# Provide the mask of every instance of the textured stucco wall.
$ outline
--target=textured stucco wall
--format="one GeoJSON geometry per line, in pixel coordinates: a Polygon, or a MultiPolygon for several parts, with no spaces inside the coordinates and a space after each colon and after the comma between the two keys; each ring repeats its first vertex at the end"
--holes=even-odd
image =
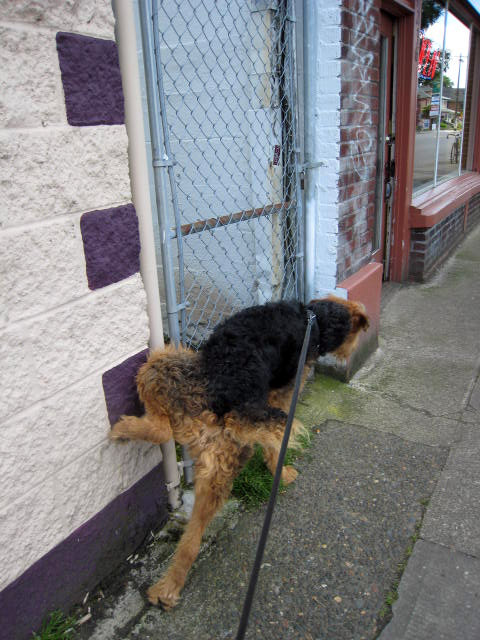
{"type": "Polygon", "coordinates": [[[160,461],[160,448],[138,443],[128,447],[113,446],[107,439],[109,422],[102,377],[145,350],[149,337],[146,298],[138,268],[138,233],[131,198],[125,126],[121,123],[122,105],[108,106],[112,91],[103,99],[100,90],[98,107],[82,121],[72,122],[67,118],[65,80],[61,74],[57,36],[60,31],[70,44],[94,42],[93,52],[113,47],[113,19],[109,0],[59,3],[53,0],[19,1],[0,4],[0,176],[0,352],[1,366],[0,425],[0,474],[3,482],[0,497],[0,591],[147,473],[160,461]],[[105,270],[105,262],[99,255],[111,261],[111,268],[91,281],[86,272],[92,254],[105,270]],[[80,220],[87,221],[90,243],[87,251],[80,220]],[[110,121],[98,112],[115,108],[115,114],[110,121]],[[96,243],[105,242],[104,256],[96,243]]]}

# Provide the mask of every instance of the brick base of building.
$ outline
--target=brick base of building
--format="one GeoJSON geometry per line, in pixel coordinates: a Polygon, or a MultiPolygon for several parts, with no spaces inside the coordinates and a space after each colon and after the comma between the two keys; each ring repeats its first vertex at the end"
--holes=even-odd
{"type": "Polygon", "coordinates": [[[466,233],[470,232],[480,221],[480,194],[477,194],[469,200],[468,212],[466,224],[466,233]]]}
{"type": "Polygon", "coordinates": [[[437,271],[467,234],[480,222],[480,193],[472,198],[468,203],[456,209],[440,222],[430,228],[411,228],[409,270],[409,280],[419,282],[425,282],[437,271]]]}

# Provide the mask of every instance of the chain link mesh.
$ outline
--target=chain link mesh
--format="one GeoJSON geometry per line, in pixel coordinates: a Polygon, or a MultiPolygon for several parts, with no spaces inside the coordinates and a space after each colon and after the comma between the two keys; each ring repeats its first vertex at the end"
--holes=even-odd
{"type": "Polygon", "coordinates": [[[233,0],[226,2],[210,0],[164,0],[153,3],[154,21],[160,37],[155,54],[164,96],[165,143],[173,162],[170,211],[161,213],[168,216],[168,226],[171,230],[177,300],[182,309],[180,338],[188,346],[198,347],[215,325],[224,317],[243,307],[272,300],[302,297],[301,272],[302,230],[297,157],[294,39],[294,23],[289,0],[233,0]]]}

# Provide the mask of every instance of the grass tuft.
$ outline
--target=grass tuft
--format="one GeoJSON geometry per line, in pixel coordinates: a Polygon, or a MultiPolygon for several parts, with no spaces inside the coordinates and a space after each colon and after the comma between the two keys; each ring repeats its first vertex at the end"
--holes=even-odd
{"type": "MultiPolygon", "coordinates": [[[[232,495],[241,501],[246,507],[251,508],[257,507],[266,502],[269,497],[273,483],[273,478],[271,474],[264,463],[262,451],[260,446],[255,446],[254,454],[234,481],[232,491],[232,495]]],[[[284,464],[290,465],[301,456],[304,451],[310,447],[313,436],[311,430],[305,428],[297,434],[295,446],[287,449],[284,464]]],[[[176,442],[176,451],[177,461],[182,461],[182,447],[176,442]]],[[[183,474],[181,474],[181,488],[186,489],[187,485],[183,474]]],[[[282,482],[280,485],[280,491],[284,491],[285,487],[282,482]]]]}
{"type": "Polygon", "coordinates": [[[43,624],[39,633],[33,633],[33,640],[62,640],[71,639],[76,621],[75,617],[67,617],[60,611],[53,611],[48,618],[43,624]]]}
{"type": "MultiPolygon", "coordinates": [[[[232,491],[232,495],[243,502],[246,507],[251,508],[255,508],[268,501],[273,483],[273,476],[267,468],[264,461],[261,446],[255,446],[254,454],[234,481],[232,491]]],[[[291,465],[301,455],[302,451],[310,446],[312,438],[312,433],[305,429],[297,438],[297,447],[287,449],[284,465],[291,465]]],[[[286,487],[280,481],[280,492],[284,491],[286,487]]]]}
{"type": "Polygon", "coordinates": [[[274,479],[264,463],[262,449],[256,445],[253,456],[248,462],[234,481],[232,491],[232,495],[243,502],[247,507],[252,508],[256,507],[268,500],[274,479]]]}

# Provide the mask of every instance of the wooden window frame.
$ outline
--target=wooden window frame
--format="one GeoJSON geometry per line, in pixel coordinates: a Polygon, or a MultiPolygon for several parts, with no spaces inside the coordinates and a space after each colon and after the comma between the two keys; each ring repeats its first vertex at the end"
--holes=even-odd
{"type": "MultiPolygon", "coordinates": [[[[441,183],[418,196],[413,195],[414,148],[416,125],[416,110],[418,43],[418,36],[421,14],[421,0],[402,1],[386,0],[381,7],[397,17],[398,48],[396,144],[396,180],[393,210],[393,245],[391,249],[390,280],[403,281],[408,278],[408,264],[410,248],[410,229],[432,226],[443,219],[457,207],[465,203],[480,190],[480,90],[474,95],[470,113],[475,116],[471,123],[471,136],[469,142],[472,147],[470,172],[441,183]]],[[[476,31],[477,43],[477,56],[480,49],[480,16],[466,0],[450,0],[449,11],[476,31]]],[[[480,65],[476,65],[474,72],[474,87],[480,86],[480,65]]]]}

